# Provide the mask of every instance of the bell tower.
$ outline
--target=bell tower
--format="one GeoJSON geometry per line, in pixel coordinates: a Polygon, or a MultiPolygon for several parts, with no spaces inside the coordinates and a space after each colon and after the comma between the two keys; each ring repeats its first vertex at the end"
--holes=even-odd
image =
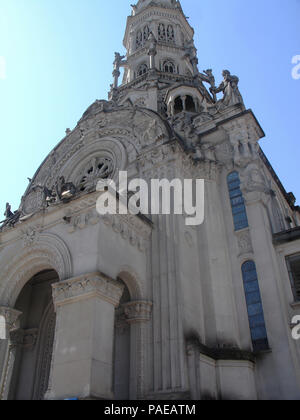
{"type": "Polygon", "coordinates": [[[202,107],[206,108],[214,100],[202,82],[211,83],[211,78],[209,74],[199,74],[197,52],[194,43],[194,31],[184,14],[179,1],[175,0],[139,0],[137,4],[132,6],[132,14],[128,17],[123,44],[126,49],[126,56],[121,57],[119,53],[115,53],[114,70],[114,83],[109,94],[109,99],[117,100],[119,104],[129,100],[135,105],[143,106],[170,117],[181,111],[199,112],[202,107]],[[124,70],[122,85],[117,85],[121,66],[124,70]]]}

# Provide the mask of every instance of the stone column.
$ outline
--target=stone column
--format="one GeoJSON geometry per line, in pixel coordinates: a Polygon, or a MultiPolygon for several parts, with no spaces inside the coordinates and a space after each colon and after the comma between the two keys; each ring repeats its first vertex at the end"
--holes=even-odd
{"type": "Polygon", "coordinates": [[[182,103],[183,107],[183,111],[186,111],[186,101],[187,97],[185,96],[181,96],[182,103]]]}
{"type": "Polygon", "coordinates": [[[135,400],[143,398],[145,391],[144,376],[145,372],[144,359],[143,355],[146,353],[146,343],[145,334],[146,324],[150,321],[153,303],[152,302],[142,301],[135,302],[131,302],[123,306],[127,322],[131,325],[131,340],[130,338],[131,346],[131,354],[130,359],[131,363],[130,376],[130,399],[135,400]]]}
{"type": "Polygon", "coordinates": [[[115,89],[119,88],[118,87],[118,82],[120,75],[120,71],[118,69],[114,69],[113,74],[112,72],[114,80],[113,87],[115,89]]]}
{"type": "Polygon", "coordinates": [[[155,57],[157,54],[157,50],[156,45],[157,47],[157,41],[155,37],[151,31],[148,41],[149,46],[148,50],[148,54],[150,58],[150,63],[149,61],[150,66],[150,70],[155,70],[155,57]]]}
{"type": "MultiPolygon", "coordinates": [[[[234,301],[234,297],[231,266],[227,243],[223,211],[223,207],[217,182],[217,174],[209,173],[212,170],[207,167],[203,174],[205,181],[205,216],[204,223],[198,229],[198,245],[200,250],[201,282],[205,298],[203,303],[204,307],[206,331],[206,344],[209,346],[225,346],[231,348],[238,347],[239,339],[238,326],[236,309],[234,301]]],[[[220,170],[216,167],[216,171],[220,170]]]]}
{"type": "Polygon", "coordinates": [[[49,389],[46,395],[45,399],[64,399],[69,398],[90,399],[113,399],[112,385],[113,373],[113,350],[115,309],[118,305],[123,292],[123,285],[101,273],[92,273],[61,282],[53,285],[53,296],[57,319],[52,364],[49,383],[49,389]]]}
{"type": "Polygon", "coordinates": [[[19,326],[19,317],[21,316],[21,312],[17,311],[14,309],[6,307],[0,307],[0,316],[3,316],[5,320],[5,339],[0,341],[0,400],[5,400],[8,396],[11,378],[13,370],[15,358],[15,347],[13,341],[14,333],[18,330],[19,326]]]}

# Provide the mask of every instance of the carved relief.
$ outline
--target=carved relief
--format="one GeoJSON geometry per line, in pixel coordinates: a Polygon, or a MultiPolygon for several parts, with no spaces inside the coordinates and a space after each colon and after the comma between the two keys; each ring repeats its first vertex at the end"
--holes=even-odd
{"type": "Polygon", "coordinates": [[[11,308],[7,307],[0,306],[0,315],[4,317],[5,321],[6,331],[6,336],[8,336],[9,332],[10,332],[19,328],[19,317],[20,317],[22,313],[21,312],[11,308]]]}
{"type": "Polygon", "coordinates": [[[104,223],[108,226],[112,227],[115,233],[120,234],[124,240],[127,240],[131,246],[136,247],[140,252],[145,253],[147,248],[147,243],[150,238],[151,228],[147,229],[146,227],[143,227],[144,223],[142,222],[138,223],[133,219],[137,216],[127,216],[127,220],[121,215],[117,215],[115,216],[111,215],[107,215],[102,218],[104,223]]]}
{"type": "Polygon", "coordinates": [[[143,301],[139,301],[137,302],[131,302],[124,305],[123,306],[125,315],[127,322],[132,323],[142,322],[146,322],[150,320],[152,311],[152,306],[153,306],[152,302],[143,301]]]}
{"type": "Polygon", "coordinates": [[[254,165],[250,165],[242,176],[243,185],[243,189],[245,193],[250,192],[255,192],[253,191],[262,192],[267,194],[271,194],[271,184],[267,182],[267,180],[264,175],[262,171],[258,167],[254,165]]]}
{"type": "Polygon", "coordinates": [[[34,188],[24,199],[23,203],[22,204],[22,212],[27,215],[35,212],[42,208],[44,203],[44,195],[42,190],[38,188],[34,188]]]}
{"type": "Polygon", "coordinates": [[[102,274],[92,273],[58,283],[52,285],[53,291],[53,298],[56,308],[70,302],[97,296],[117,307],[123,292],[123,286],[118,282],[102,274]]]}
{"type": "Polygon", "coordinates": [[[86,164],[77,177],[76,184],[81,191],[94,189],[99,179],[106,179],[112,176],[114,169],[114,164],[111,158],[107,157],[94,157],[86,164]]]}
{"type": "Polygon", "coordinates": [[[145,132],[142,136],[140,144],[141,142],[142,147],[144,147],[153,143],[157,142],[165,137],[162,129],[158,124],[157,120],[153,119],[149,124],[148,127],[145,132]]]}
{"type": "Polygon", "coordinates": [[[38,226],[34,227],[28,227],[27,229],[23,230],[22,229],[23,237],[22,239],[23,243],[23,247],[31,246],[35,244],[39,239],[41,230],[41,226],[38,226]]]}
{"type": "Polygon", "coordinates": [[[240,255],[251,253],[253,252],[252,243],[250,233],[248,229],[247,231],[237,234],[239,250],[240,251],[240,255]]]}
{"type": "Polygon", "coordinates": [[[38,333],[38,329],[37,328],[33,329],[23,330],[23,338],[22,347],[27,350],[32,350],[35,346],[37,341],[38,333]]]}

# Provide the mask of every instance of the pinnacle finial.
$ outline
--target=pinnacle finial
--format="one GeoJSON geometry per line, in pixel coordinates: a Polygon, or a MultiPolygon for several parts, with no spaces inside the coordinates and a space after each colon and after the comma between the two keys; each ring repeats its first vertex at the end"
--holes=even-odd
{"type": "Polygon", "coordinates": [[[131,4],[133,16],[145,8],[149,6],[154,6],[152,5],[168,8],[181,8],[180,1],[178,0],[139,0],[136,5],[132,5],[131,4]]]}

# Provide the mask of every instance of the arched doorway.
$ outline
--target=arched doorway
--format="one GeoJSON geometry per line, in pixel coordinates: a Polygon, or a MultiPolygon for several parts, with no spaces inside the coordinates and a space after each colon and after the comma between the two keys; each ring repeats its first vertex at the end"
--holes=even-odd
{"type": "Polygon", "coordinates": [[[116,400],[129,400],[130,396],[130,325],[127,321],[124,310],[124,305],[131,300],[128,288],[122,280],[118,279],[124,286],[124,291],[118,307],[115,312],[115,321],[114,344],[114,395],[116,400]]]}
{"type": "Polygon", "coordinates": [[[15,352],[15,361],[11,381],[9,395],[9,400],[39,400],[43,399],[48,387],[53,345],[55,326],[55,314],[52,299],[52,289],[51,285],[59,281],[57,273],[53,270],[46,270],[35,275],[23,288],[16,302],[15,309],[23,313],[20,318],[20,329],[14,332],[10,340],[15,352]]]}

